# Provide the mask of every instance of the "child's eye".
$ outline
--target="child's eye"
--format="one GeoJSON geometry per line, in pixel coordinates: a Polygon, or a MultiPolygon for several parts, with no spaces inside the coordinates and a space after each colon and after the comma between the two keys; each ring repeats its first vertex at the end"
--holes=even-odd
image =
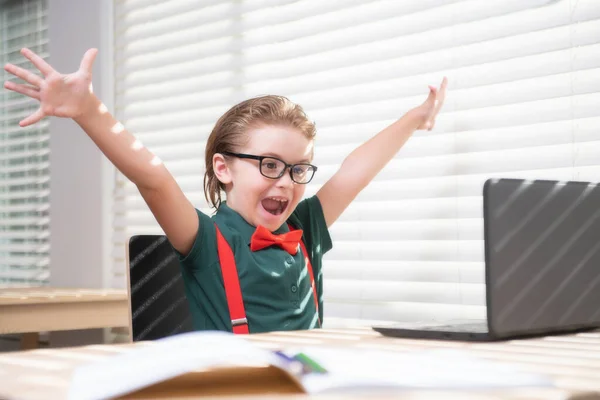
{"type": "Polygon", "coordinates": [[[268,169],[272,170],[276,170],[278,169],[278,165],[276,162],[272,161],[264,161],[263,166],[267,168],[268,169]]]}
{"type": "Polygon", "coordinates": [[[308,166],[302,166],[298,165],[293,167],[293,174],[300,176],[304,175],[307,171],[308,166]]]}

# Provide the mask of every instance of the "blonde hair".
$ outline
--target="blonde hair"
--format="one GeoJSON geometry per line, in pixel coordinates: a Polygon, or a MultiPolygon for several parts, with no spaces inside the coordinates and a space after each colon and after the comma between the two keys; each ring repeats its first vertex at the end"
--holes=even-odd
{"type": "Polygon", "coordinates": [[[314,139],[316,132],[315,124],[309,120],[301,106],[295,104],[285,97],[273,95],[266,95],[244,101],[234,106],[219,118],[207,141],[205,152],[204,192],[206,199],[213,207],[218,208],[221,203],[221,192],[225,187],[216,177],[213,167],[213,157],[215,153],[236,152],[236,148],[243,145],[248,140],[247,133],[248,129],[262,125],[282,125],[299,129],[309,139],[314,139]]]}

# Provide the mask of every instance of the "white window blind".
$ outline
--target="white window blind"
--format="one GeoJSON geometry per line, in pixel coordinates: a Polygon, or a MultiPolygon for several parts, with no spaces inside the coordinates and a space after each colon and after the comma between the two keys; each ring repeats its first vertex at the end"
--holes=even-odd
{"type": "MultiPolygon", "coordinates": [[[[49,195],[50,191],[49,158],[49,139],[48,120],[26,128],[19,127],[18,122],[38,108],[37,101],[14,92],[3,89],[0,96],[0,285],[6,286],[19,285],[40,285],[48,283],[49,271],[49,195]]],[[[46,59],[48,55],[47,13],[47,2],[43,0],[0,0],[0,64],[12,63],[18,66],[37,72],[33,66],[19,53],[21,48],[27,47],[46,59]]],[[[15,78],[2,70],[1,81],[15,78]]]]}
{"type": "MultiPolygon", "coordinates": [[[[116,113],[125,125],[168,166],[194,204],[208,213],[202,190],[204,144],[217,118],[234,103],[259,94],[283,94],[302,105],[318,126],[315,162],[320,169],[307,190],[308,197],[330,178],[352,150],[425,99],[428,84],[438,85],[445,74],[450,81],[447,102],[433,132],[417,132],[331,228],[335,246],[324,262],[326,318],[406,321],[451,318],[472,318],[485,316],[483,253],[482,186],[487,177],[598,180],[600,169],[600,3],[595,0],[535,0],[275,1],[271,0],[211,1],[176,0],[163,2],[131,0],[116,2],[116,113]]],[[[114,270],[115,286],[124,286],[124,240],[129,235],[160,231],[133,184],[120,177],[116,193],[114,270]]]]}

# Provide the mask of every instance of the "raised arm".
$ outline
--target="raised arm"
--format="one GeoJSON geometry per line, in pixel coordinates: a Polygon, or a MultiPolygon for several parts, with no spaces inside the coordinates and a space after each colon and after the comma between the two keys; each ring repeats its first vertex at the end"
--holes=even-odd
{"type": "Polygon", "coordinates": [[[20,52],[42,73],[42,77],[11,64],[5,66],[6,71],[28,83],[23,85],[6,80],[4,87],[40,101],[39,109],[18,123],[23,127],[36,123],[46,116],[52,116],[72,118],[88,135],[91,139],[114,165],[120,171],[137,186],[142,196],[175,249],[184,254],[188,253],[192,246],[198,229],[198,218],[194,207],[185,196],[175,180],[160,160],[147,149],[112,116],[98,98],[93,94],[91,86],[92,76],[92,66],[97,53],[97,49],[90,49],[85,53],[78,71],[67,75],[58,73],[40,57],[28,49],[24,49],[20,52]]]}
{"type": "Polygon", "coordinates": [[[444,78],[439,91],[434,87],[430,86],[430,94],[424,103],[408,112],[401,118],[356,149],[345,159],[340,168],[332,178],[319,190],[317,194],[322,206],[326,222],[328,227],[332,225],[355,198],[371,181],[394,156],[409,138],[415,130],[420,129],[432,130],[436,117],[443,104],[448,79],[444,78]]]}

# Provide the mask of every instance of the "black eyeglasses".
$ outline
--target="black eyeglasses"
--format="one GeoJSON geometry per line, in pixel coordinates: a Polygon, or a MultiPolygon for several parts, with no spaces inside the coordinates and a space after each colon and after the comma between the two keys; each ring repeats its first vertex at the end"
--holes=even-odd
{"type": "Polygon", "coordinates": [[[278,179],[283,176],[287,168],[290,168],[290,177],[295,183],[302,184],[306,184],[311,181],[318,167],[308,163],[288,164],[279,158],[268,156],[259,156],[239,153],[225,152],[221,152],[221,154],[237,157],[237,158],[258,160],[261,163],[259,169],[261,174],[266,177],[272,179],[278,179]]]}

